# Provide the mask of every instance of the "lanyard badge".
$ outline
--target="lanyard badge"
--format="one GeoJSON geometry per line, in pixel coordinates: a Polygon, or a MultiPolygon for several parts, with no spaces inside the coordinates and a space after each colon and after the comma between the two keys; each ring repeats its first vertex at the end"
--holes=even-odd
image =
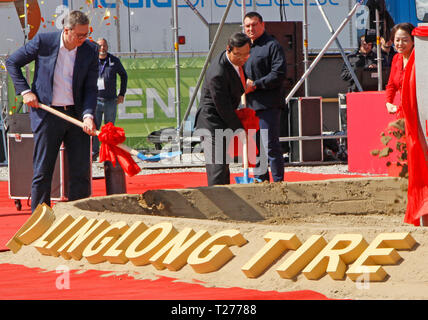
{"type": "Polygon", "coordinates": [[[97,82],[97,83],[98,90],[105,90],[105,86],[104,79],[102,76],[103,73],[107,64],[108,64],[108,61],[106,60],[103,65],[100,61],[99,64],[99,76],[97,82]]]}

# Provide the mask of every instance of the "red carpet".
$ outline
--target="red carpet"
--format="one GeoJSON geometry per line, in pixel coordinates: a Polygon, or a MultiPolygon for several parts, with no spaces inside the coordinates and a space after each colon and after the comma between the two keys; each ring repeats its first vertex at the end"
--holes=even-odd
{"type": "MultiPolygon", "coordinates": [[[[129,276],[99,277],[108,272],[94,271],[94,270],[80,274],[70,273],[71,290],[58,290],[55,286],[55,281],[61,275],[54,272],[45,272],[39,269],[33,269],[18,265],[0,264],[0,299],[53,299],[57,300],[76,299],[90,300],[95,299],[152,299],[171,300],[184,299],[209,300],[214,299],[233,300],[237,299],[250,300],[260,300],[267,299],[271,300],[326,299],[324,295],[311,291],[283,292],[250,290],[239,288],[206,288],[198,284],[191,284],[180,282],[173,282],[174,279],[162,277],[154,281],[146,280],[136,280],[129,276]]],[[[207,185],[205,173],[187,172],[182,173],[146,175],[135,176],[131,178],[127,177],[127,194],[139,194],[151,189],[169,189],[198,187],[207,185]]],[[[8,198],[8,181],[0,181],[0,252],[8,250],[5,245],[30,215],[30,210],[26,200],[22,201],[22,210],[18,212],[13,199],[8,198]]],[[[284,176],[287,182],[356,177],[361,176],[334,174],[335,175],[289,172],[284,176]]],[[[93,183],[93,196],[101,196],[105,194],[105,179],[95,179],[93,183]]],[[[232,179],[236,176],[241,174],[233,174],[232,179]]]]}
{"type": "Polygon", "coordinates": [[[35,300],[40,299],[73,300],[77,299],[84,300],[190,300],[298,300],[306,299],[317,300],[327,299],[324,295],[308,290],[293,292],[262,291],[237,288],[208,288],[196,283],[174,282],[174,278],[162,277],[155,280],[137,280],[127,275],[100,277],[111,272],[91,270],[78,275],[74,270],[69,272],[69,289],[64,289],[64,285],[67,284],[63,273],[54,271],[49,272],[36,268],[28,268],[20,265],[0,264],[0,271],[0,299],[18,299],[35,300]],[[57,289],[57,282],[63,289],[57,289]]]}

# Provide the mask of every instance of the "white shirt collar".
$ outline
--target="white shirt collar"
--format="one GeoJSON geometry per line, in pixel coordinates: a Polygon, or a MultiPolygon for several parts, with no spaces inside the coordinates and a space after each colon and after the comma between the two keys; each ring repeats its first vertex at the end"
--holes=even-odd
{"type": "Polygon", "coordinates": [[[64,33],[64,31],[61,32],[60,43],[60,49],[66,49],[68,53],[69,52],[70,53],[75,52],[77,51],[77,47],[73,48],[75,49],[69,50],[65,47],[63,39],[64,33]]]}
{"type": "Polygon", "coordinates": [[[226,54],[227,59],[229,62],[234,68],[240,77],[239,66],[234,65],[230,60],[228,56],[227,52],[227,50],[225,54],[226,54]]]}

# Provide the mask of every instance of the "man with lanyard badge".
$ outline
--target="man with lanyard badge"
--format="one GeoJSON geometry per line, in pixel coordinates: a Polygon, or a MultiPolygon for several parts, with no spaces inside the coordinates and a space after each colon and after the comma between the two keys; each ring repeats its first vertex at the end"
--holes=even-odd
{"type": "MultiPolygon", "coordinates": [[[[97,104],[95,116],[95,122],[97,130],[99,130],[104,116],[104,123],[112,122],[114,125],[117,111],[117,105],[124,102],[124,98],[127,86],[127,74],[120,60],[108,52],[108,45],[106,39],[100,38],[97,42],[99,49],[99,75],[97,83],[98,87],[98,91],[97,104]],[[120,90],[118,95],[116,94],[117,76],[119,74],[121,81],[120,90]]],[[[94,161],[98,157],[99,151],[99,141],[97,137],[93,137],[93,149],[92,156],[94,161]]]]}

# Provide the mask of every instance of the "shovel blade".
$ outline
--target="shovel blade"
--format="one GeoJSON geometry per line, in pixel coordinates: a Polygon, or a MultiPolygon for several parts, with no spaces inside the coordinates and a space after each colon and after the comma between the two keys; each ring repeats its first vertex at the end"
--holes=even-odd
{"type": "Polygon", "coordinates": [[[244,177],[235,177],[235,182],[238,184],[245,184],[252,183],[254,182],[254,178],[251,178],[243,176],[244,177]]]}
{"type": "Polygon", "coordinates": [[[257,182],[261,182],[261,180],[256,178],[250,178],[249,175],[248,169],[245,169],[244,171],[244,175],[241,177],[235,177],[235,182],[238,184],[244,184],[253,183],[257,181],[257,182]]]}
{"type": "Polygon", "coordinates": [[[152,162],[156,162],[161,161],[161,160],[175,157],[181,154],[181,151],[173,151],[175,152],[161,153],[157,155],[148,157],[140,153],[137,156],[140,160],[145,161],[152,162]]]}

